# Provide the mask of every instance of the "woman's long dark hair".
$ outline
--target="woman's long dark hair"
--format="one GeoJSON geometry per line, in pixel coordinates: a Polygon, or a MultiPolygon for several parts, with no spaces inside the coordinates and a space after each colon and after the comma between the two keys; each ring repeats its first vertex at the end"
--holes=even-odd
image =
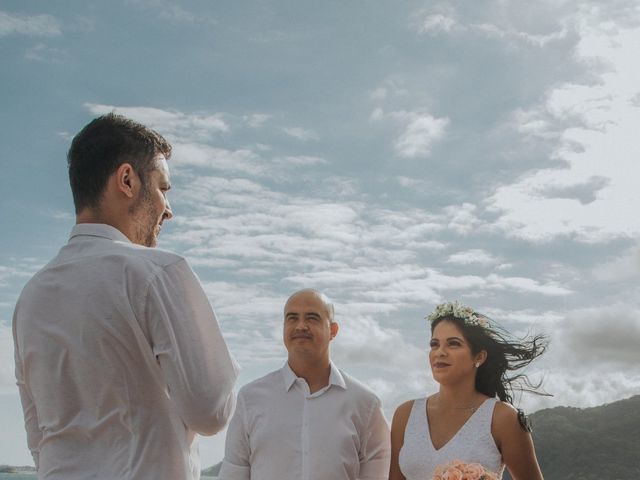
{"type": "Polygon", "coordinates": [[[451,322],[459,328],[470,345],[473,355],[477,354],[483,350],[487,351],[487,358],[477,370],[475,385],[476,390],[490,397],[497,396],[500,400],[513,404],[513,394],[514,390],[531,392],[540,395],[550,395],[540,390],[541,384],[532,384],[526,374],[520,373],[508,376],[508,372],[514,372],[525,367],[546,350],[548,343],[547,336],[538,334],[521,339],[513,339],[505,330],[489,321],[487,317],[481,317],[487,320],[486,326],[466,322],[449,314],[431,321],[431,333],[440,322],[445,321],[451,322]]]}

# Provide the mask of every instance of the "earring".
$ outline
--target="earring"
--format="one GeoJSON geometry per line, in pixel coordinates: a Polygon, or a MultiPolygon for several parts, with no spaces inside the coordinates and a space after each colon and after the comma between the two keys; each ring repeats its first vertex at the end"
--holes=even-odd
{"type": "Polygon", "coordinates": [[[480,368],[478,367],[482,364],[479,362],[477,362],[473,365],[475,365],[475,368],[480,368]]]}

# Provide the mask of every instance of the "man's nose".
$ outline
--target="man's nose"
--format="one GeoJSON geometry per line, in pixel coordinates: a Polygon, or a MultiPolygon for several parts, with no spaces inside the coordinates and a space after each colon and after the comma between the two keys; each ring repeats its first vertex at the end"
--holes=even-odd
{"type": "Polygon", "coordinates": [[[304,318],[300,318],[296,321],[295,325],[295,329],[298,330],[307,330],[308,328],[308,323],[304,318]]]}
{"type": "Polygon", "coordinates": [[[173,219],[173,213],[170,205],[168,200],[166,200],[165,209],[164,213],[163,214],[163,221],[166,220],[170,220],[172,217],[173,219]]]}

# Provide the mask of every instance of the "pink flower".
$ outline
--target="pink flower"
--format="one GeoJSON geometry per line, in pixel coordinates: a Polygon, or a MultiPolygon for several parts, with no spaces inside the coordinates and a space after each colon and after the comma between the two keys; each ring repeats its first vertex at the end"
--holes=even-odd
{"type": "Polygon", "coordinates": [[[464,473],[460,470],[456,468],[451,468],[442,476],[443,480],[464,480],[464,473]]]}
{"type": "Polygon", "coordinates": [[[484,468],[481,464],[475,463],[468,464],[459,460],[455,460],[447,464],[438,466],[433,473],[432,480],[498,480],[498,476],[492,472],[484,468]]]}
{"type": "Polygon", "coordinates": [[[475,463],[473,464],[468,464],[463,467],[464,476],[463,477],[464,480],[481,480],[486,471],[480,464],[475,463]]]}

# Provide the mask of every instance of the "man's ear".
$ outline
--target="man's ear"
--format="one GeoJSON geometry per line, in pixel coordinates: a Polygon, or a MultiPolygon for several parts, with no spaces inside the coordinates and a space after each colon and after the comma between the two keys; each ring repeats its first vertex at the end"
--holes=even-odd
{"type": "Polygon", "coordinates": [[[129,198],[134,198],[140,185],[140,180],[130,163],[122,163],[115,172],[115,181],[117,190],[122,192],[129,198]]]}
{"type": "Polygon", "coordinates": [[[339,326],[336,322],[332,322],[330,325],[331,339],[333,339],[337,334],[339,330],[339,326]]]}

